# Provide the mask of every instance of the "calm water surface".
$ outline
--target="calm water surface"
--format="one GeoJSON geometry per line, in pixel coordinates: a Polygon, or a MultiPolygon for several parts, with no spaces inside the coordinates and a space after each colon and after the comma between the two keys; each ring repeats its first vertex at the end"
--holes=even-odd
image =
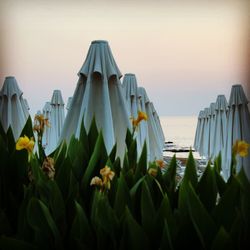
{"type": "MultiPolygon", "coordinates": [[[[197,116],[161,116],[160,119],[162,127],[165,137],[165,141],[171,141],[178,146],[185,147],[191,147],[193,146],[196,128],[197,122],[197,116]]],[[[189,154],[185,153],[177,153],[178,156],[183,157],[185,157],[189,154]]],[[[165,152],[164,151],[164,155],[171,156],[173,155],[173,153],[165,152]]],[[[198,153],[194,153],[194,158],[199,158],[199,157],[198,153]]]]}
{"type": "Polygon", "coordinates": [[[195,116],[161,116],[160,119],[163,130],[165,136],[165,140],[168,141],[172,141],[176,144],[180,146],[186,146],[188,147],[193,146],[197,121],[197,117],[195,116]]]}

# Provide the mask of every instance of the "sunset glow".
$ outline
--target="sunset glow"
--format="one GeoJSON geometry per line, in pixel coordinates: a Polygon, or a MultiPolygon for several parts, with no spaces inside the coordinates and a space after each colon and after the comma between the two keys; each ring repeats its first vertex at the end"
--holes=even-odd
{"type": "Polygon", "coordinates": [[[115,59],[123,75],[128,72],[136,73],[138,84],[146,88],[149,95],[160,115],[196,115],[201,108],[215,100],[217,95],[222,93],[228,96],[233,83],[246,83],[246,59],[247,39],[246,35],[247,25],[244,1],[216,4],[191,4],[173,4],[160,2],[156,4],[149,1],[129,2],[125,4],[108,1],[105,5],[99,1],[83,2],[74,1],[67,3],[54,1],[45,3],[26,1],[26,4],[17,4],[11,1],[3,1],[1,8],[2,17],[1,38],[0,87],[6,75],[14,75],[30,105],[32,114],[43,107],[46,101],[50,100],[54,89],[61,89],[65,103],[73,93],[78,78],[77,73],[84,61],[91,41],[97,39],[103,39],[108,40],[115,59]]]}

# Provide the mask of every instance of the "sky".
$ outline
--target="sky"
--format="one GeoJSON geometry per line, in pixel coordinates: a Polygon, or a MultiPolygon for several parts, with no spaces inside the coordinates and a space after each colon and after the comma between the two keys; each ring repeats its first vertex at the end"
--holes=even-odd
{"type": "Polygon", "coordinates": [[[65,105],[68,97],[73,95],[78,78],[77,74],[85,59],[92,40],[100,39],[108,41],[117,64],[122,74],[129,73],[136,74],[138,85],[145,87],[149,97],[154,104],[160,116],[171,115],[197,115],[199,111],[214,102],[218,94],[224,94],[229,97],[231,85],[239,83],[246,85],[248,83],[247,74],[249,67],[247,60],[249,39],[248,34],[248,24],[247,1],[204,1],[141,1],[100,1],[96,0],[88,1],[52,1],[26,0],[21,1],[7,0],[1,0],[0,8],[0,88],[5,77],[10,75],[15,76],[24,95],[30,106],[32,115],[44,106],[45,102],[51,100],[53,89],[61,89],[65,105]]]}

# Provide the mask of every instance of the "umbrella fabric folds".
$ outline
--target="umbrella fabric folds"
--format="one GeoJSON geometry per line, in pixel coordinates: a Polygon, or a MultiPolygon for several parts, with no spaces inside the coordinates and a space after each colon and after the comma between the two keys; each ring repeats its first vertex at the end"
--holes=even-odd
{"type": "Polygon", "coordinates": [[[64,102],[60,90],[54,90],[50,104],[51,106],[51,113],[50,126],[51,126],[49,130],[50,132],[48,138],[48,144],[46,149],[46,153],[50,153],[51,152],[55,149],[58,144],[59,139],[63,126],[65,117],[64,112],[64,102]]]}
{"type": "MultiPolygon", "coordinates": [[[[43,115],[45,119],[48,119],[50,125],[51,123],[51,106],[50,102],[46,102],[43,108],[43,115]]],[[[43,139],[43,145],[45,148],[46,154],[47,152],[47,150],[46,149],[49,142],[49,139],[51,127],[45,126],[42,141],[43,139]]]]}
{"type": "Polygon", "coordinates": [[[203,132],[202,151],[201,150],[202,154],[201,155],[206,157],[207,158],[209,157],[210,141],[210,118],[211,112],[210,108],[205,108],[204,111],[204,128],[203,132]]]}
{"type": "Polygon", "coordinates": [[[196,129],[194,142],[194,146],[195,150],[199,152],[200,142],[201,132],[202,128],[202,124],[203,118],[202,120],[203,114],[204,111],[200,111],[198,117],[196,129]]]}
{"type": "Polygon", "coordinates": [[[23,111],[25,114],[25,115],[26,120],[29,116],[29,112],[30,108],[28,104],[28,101],[25,99],[22,100],[24,101],[21,101],[23,109],[23,111]]]}
{"type": "Polygon", "coordinates": [[[207,120],[208,112],[208,108],[203,109],[200,114],[200,120],[201,118],[199,133],[198,135],[197,148],[200,155],[201,156],[206,156],[207,149],[206,146],[208,142],[208,130],[207,130],[209,122],[208,124],[207,120]]]}
{"type": "MultiPolygon", "coordinates": [[[[142,120],[139,125],[138,129],[138,133],[137,135],[139,139],[140,142],[139,143],[142,147],[146,141],[147,149],[147,157],[149,161],[150,159],[150,149],[149,145],[148,126],[148,121],[142,120]]],[[[146,108],[145,104],[147,100],[147,103],[149,100],[145,92],[145,89],[141,87],[138,87],[137,90],[138,108],[138,110],[142,111],[142,112],[146,113],[146,108]],[[145,99],[146,97],[146,101],[145,99]]]]}
{"type": "MultiPolygon", "coordinates": [[[[232,147],[234,143],[238,140],[243,140],[250,144],[250,116],[248,106],[248,101],[246,97],[243,89],[241,85],[233,85],[231,91],[229,102],[229,107],[227,119],[227,136],[225,146],[223,150],[223,174],[225,179],[228,179],[230,175],[230,168],[232,157],[232,147]]],[[[243,158],[237,155],[237,162],[236,171],[239,172],[242,167],[244,167],[245,173],[250,181],[250,153],[248,156],[243,158]]]]}
{"type": "Polygon", "coordinates": [[[137,118],[138,110],[137,90],[137,82],[135,74],[128,73],[127,75],[126,73],[123,79],[123,84],[122,82],[125,97],[128,104],[128,109],[131,117],[135,118],[135,119],[137,118]]]}
{"type": "Polygon", "coordinates": [[[70,108],[70,107],[72,100],[73,97],[69,97],[67,101],[66,110],[69,110],[70,108]]]}
{"type": "Polygon", "coordinates": [[[213,138],[215,127],[215,103],[211,103],[210,107],[203,110],[199,112],[196,131],[195,136],[194,144],[194,148],[198,151],[201,156],[206,156],[204,157],[209,158],[212,156],[211,154],[213,147],[214,140],[213,138]]]}
{"type": "Polygon", "coordinates": [[[209,142],[209,150],[208,154],[209,158],[213,158],[214,156],[214,143],[215,127],[215,105],[216,105],[215,103],[211,103],[210,106],[210,112],[209,119],[210,125],[209,142]]]}
{"type": "Polygon", "coordinates": [[[150,103],[152,110],[153,115],[157,128],[157,130],[159,138],[162,143],[162,148],[164,147],[165,143],[165,138],[162,127],[160,121],[159,117],[154,106],[152,102],[150,103]]]}
{"type": "Polygon", "coordinates": [[[123,93],[122,87],[120,82],[121,74],[117,66],[107,41],[98,40],[92,42],[85,61],[78,74],[79,78],[72,100],[72,102],[66,118],[61,136],[61,139],[66,139],[68,142],[73,134],[77,137],[79,137],[81,124],[83,118],[85,126],[88,132],[93,119],[95,117],[97,128],[102,131],[107,151],[110,153],[116,142],[117,146],[117,156],[123,158],[126,147],[125,140],[127,128],[131,129],[131,122],[129,119],[129,115],[123,93]]]}
{"type": "MultiPolygon", "coordinates": [[[[124,96],[126,100],[128,111],[129,111],[130,119],[136,119],[138,115],[138,111],[142,111],[142,109],[139,105],[137,89],[137,82],[135,74],[128,73],[124,75],[122,86],[123,88],[124,96]]],[[[145,121],[141,121],[138,127],[135,132],[134,136],[136,137],[137,141],[137,147],[138,157],[140,157],[141,151],[142,150],[145,139],[145,135],[143,133],[144,129],[143,126],[145,126],[145,121]]]]}
{"type": "Polygon", "coordinates": [[[153,114],[152,105],[151,107],[150,101],[147,95],[146,91],[143,87],[139,87],[141,88],[138,88],[139,96],[140,94],[143,98],[144,103],[146,112],[148,117],[147,123],[148,131],[148,135],[149,151],[148,160],[152,162],[156,160],[159,160],[163,158],[162,151],[162,142],[159,137],[157,127],[153,114]]]}
{"type": "Polygon", "coordinates": [[[226,127],[227,121],[227,114],[228,104],[225,96],[223,95],[218,95],[215,106],[215,126],[214,141],[213,156],[216,157],[217,157],[222,150],[225,144],[225,140],[227,135],[226,127]]]}
{"type": "Polygon", "coordinates": [[[28,116],[28,111],[26,107],[22,96],[23,92],[19,89],[16,79],[12,76],[8,76],[10,77],[6,77],[2,88],[0,92],[0,120],[2,124],[4,130],[7,131],[10,126],[12,129],[15,140],[17,140],[27,120],[28,116]]]}

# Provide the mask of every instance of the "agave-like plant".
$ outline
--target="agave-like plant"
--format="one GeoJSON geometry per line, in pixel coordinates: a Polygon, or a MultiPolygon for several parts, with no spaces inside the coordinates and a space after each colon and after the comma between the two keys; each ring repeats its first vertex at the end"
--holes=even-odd
{"type": "MultiPolygon", "coordinates": [[[[174,155],[166,171],[162,173],[159,164],[155,164],[151,171],[147,166],[147,148],[145,144],[138,161],[136,146],[136,140],[131,132],[127,131],[126,141],[127,147],[123,162],[116,156],[116,145],[108,156],[104,143],[102,133],[98,132],[94,119],[88,133],[82,124],[80,138],[72,137],[69,144],[62,142],[58,147],[49,157],[54,160],[55,177],[50,179],[43,168],[40,155],[34,153],[28,161],[28,150],[16,150],[16,143],[10,128],[6,134],[0,125],[0,249],[142,249],[178,249],[182,248],[203,249],[248,249],[250,242],[250,184],[244,173],[243,169],[237,174],[233,172],[227,182],[221,177],[220,172],[222,164],[220,155],[215,161],[214,166],[208,164],[201,178],[197,177],[195,161],[191,152],[187,161],[184,177],[177,186],[176,173],[177,163],[174,155]],[[109,184],[103,188],[97,185],[91,185],[94,176],[101,178],[109,178],[109,184]],[[30,179],[29,170],[32,175],[30,179]]],[[[30,117],[23,130],[21,136],[34,137],[30,117]]]]}

